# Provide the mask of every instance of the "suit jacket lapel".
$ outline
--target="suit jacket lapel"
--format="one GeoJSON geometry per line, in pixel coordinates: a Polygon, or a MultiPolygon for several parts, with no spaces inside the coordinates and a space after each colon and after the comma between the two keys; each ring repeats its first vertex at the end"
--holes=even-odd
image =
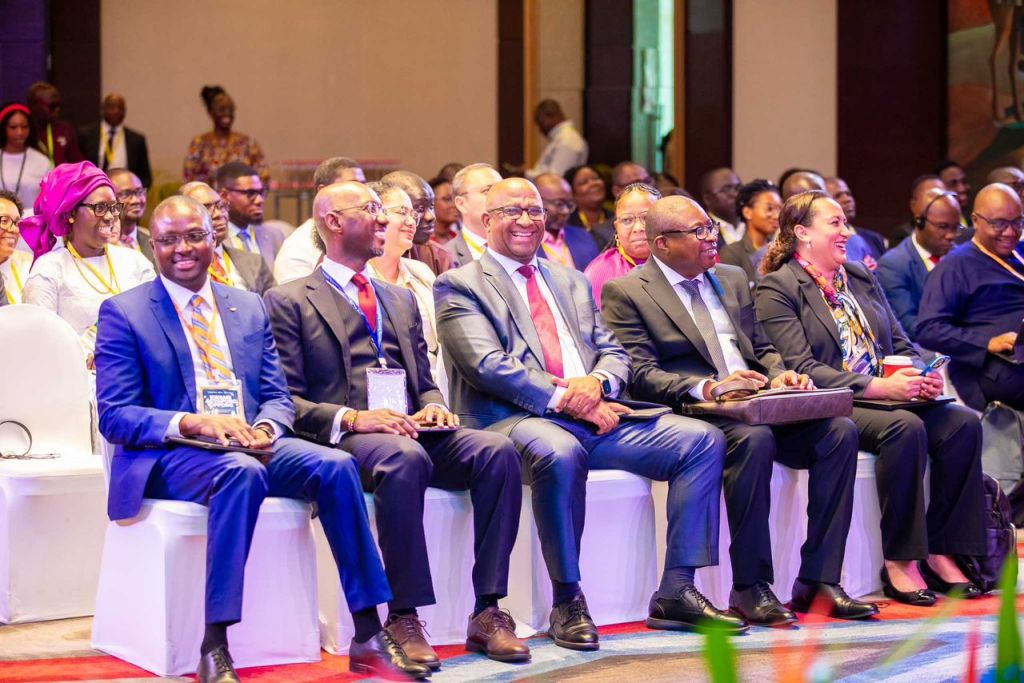
{"type": "Polygon", "coordinates": [[[581,355],[584,347],[580,332],[579,316],[574,305],[568,297],[571,285],[567,277],[559,269],[553,269],[549,263],[538,260],[538,268],[554,298],[564,320],[572,336],[581,355]]]}
{"type": "Polygon", "coordinates": [[[918,283],[920,288],[923,290],[924,282],[928,274],[927,267],[916,249],[911,238],[904,239],[905,250],[909,253],[912,275],[918,283]]]}
{"type": "Polygon", "coordinates": [[[161,280],[157,278],[152,284],[151,299],[153,312],[177,357],[181,379],[187,391],[189,401],[192,409],[196,410],[196,401],[197,389],[195,382],[195,370],[190,350],[181,321],[174,304],[161,280]]]}
{"type": "Polygon", "coordinates": [[[542,365],[544,357],[543,350],[529,310],[523,302],[507,272],[487,253],[479,261],[485,277],[496,290],[507,306],[516,325],[531,351],[542,365]]]}
{"type": "Polygon", "coordinates": [[[794,258],[788,265],[794,271],[803,296],[808,302],[809,306],[832,337],[838,348],[841,348],[838,329],[834,318],[829,310],[822,293],[818,286],[794,258]]]}
{"type": "Polygon", "coordinates": [[[732,288],[727,286],[709,270],[706,274],[708,279],[722,303],[733,326],[741,352],[748,363],[752,361],[761,364],[754,352],[751,340],[747,336],[741,325],[740,306],[735,293],[732,288]]]}
{"type": "Polygon", "coordinates": [[[648,260],[644,265],[640,267],[639,276],[644,283],[643,288],[656,304],[687,338],[712,368],[716,366],[711,356],[703,337],[692,318],[659,266],[652,260],[648,260]]]}
{"type": "Polygon", "coordinates": [[[244,253],[236,249],[225,246],[224,250],[231,260],[232,264],[237,271],[239,276],[248,291],[255,291],[257,275],[249,266],[251,262],[243,256],[239,259],[239,255],[244,253]]]}
{"type": "Polygon", "coordinates": [[[385,288],[374,285],[374,291],[391,326],[399,345],[403,360],[403,367],[406,371],[406,380],[413,395],[419,396],[418,381],[418,370],[415,355],[413,351],[409,334],[403,332],[412,328],[413,323],[402,314],[399,302],[394,299],[392,293],[385,288]]]}
{"type": "MultiPolygon", "coordinates": [[[[240,334],[239,316],[237,307],[233,306],[231,298],[231,288],[217,283],[212,283],[212,289],[230,353],[233,373],[242,386],[246,386],[245,379],[249,362],[251,350],[247,348],[240,334]]],[[[258,351],[262,353],[262,346],[258,351]]]]}
{"type": "Polygon", "coordinates": [[[342,351],[342,358],[344,366],[345,398],[347,404],[350,384],[348,380],[351,375],[351,357],[349,341],[349,334],[345,326],[343,318],[337,308],[337,301],[332,287],[323,276],[321,269],[317,268],[307,280],[307,298],[320,315],[326,322],[328,327],[339,343],[342,351]]]}

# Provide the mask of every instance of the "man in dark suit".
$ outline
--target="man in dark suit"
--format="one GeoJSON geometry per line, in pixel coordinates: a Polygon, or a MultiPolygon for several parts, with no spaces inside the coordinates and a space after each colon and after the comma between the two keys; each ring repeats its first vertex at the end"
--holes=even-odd
{"type": "Polygon", "coordinates": [[[123,125],[126,113],[126,101],[120,93],[110,93],[104,98],[101,108],[101,121],[79,129],[79,142],[84,158],[94,163],[105,171],[116,168],[127,168],[139,178],[143,187],[148,189],[151,185],[152,177],[145,136],[123,125]]]}
{"type": "Polygon", "coordinates": [[[116,190],[117,201],[125,205],[120,216],[120,244],[143,254],[151,263],[155,263],[148,230],[139,224],[147,208],[147,190],[137,175],[125,168],[112,168],[107,174],[116,190]]]}
{"type": "Polygon", "coordinates": [[[455,266],[461,266],[479,259],[487,248],[487,233],[482,217],[486,209],[486,196],[491,187],[501,180],[501,175],[489,164],[475,163],[467,166],[456,173],[452,181],[455,205],[461,217],[462,228],[457,236],[443,246],[454,256],[455,266]]]}
{"type": "Polygon", "coordinates": [[[617,399],[630,379],[630,359],[599,317],[587,279],[578,271],[535,257],[543,239],[545,214],[539,193],[530,181],[515,177],[497,183],[488,193],[484,219],[489,238],[487,251],[479,260],[441,275],[435,283],[438,329],[450,377],[450,394],[454,408],[466,424],[509,435],[521,451],[532,491],[533,509],[554,595],[549,634],[562,647],[584,650],[598,649],[598,635],[580,587],[579,548],[584,525],[587,469],[621,469],[668,483],[668,549],[662,583],[650,602],[648,625],[654,628],[683,629],[708,620],[734,632],[748,629],[746,622],[711,605],[693,586],[695,569],[716,563],[721,472],[725,441],[721,431],[703,422],[666,413],[650,421],[624,420],[632,410],[617,399]]]}
{"type": "Polygon", "coordinates": [[[31,112],[31,123],[39,150],[48,157],[54,166],[66,163],[72,163],[84,160],[78,141],[77,131],[71,123],[60,118],[61,110],[61,96],[57,88],[52,84],[41,81],[30,85],[26,95],[26,103],[31,112]]]}
{"type": "Polygon", "coordinates": [[[284,235],[279,229],[263,224],[265,199],[267,191],[256,169],[242,162],[229,162],[215,172],[214,186],[229,207],[229,243],[239,250],[258,254],[265,260],[272,272],[276,255],[284,240],[284,235]]]}
{"type": "Polygon", "coordinates": [[[858,235],[863,239],[867,246],[868,254],[876,261],[887,251],[888,247],[887,241],[881,233],[862,227],[853,227],[856,215],[856,201],[847,183],[842,178],[836,177],[825,178],[826,190],[843,208],[851,233],[858,235]]]}
{"type": "Polygon", "coordinates": [[[113,521],[137,516],[143,497],[193,501],[209,507],[205,622],[206,628],[198,671],[200,682],[238,682],[227,647],[226,627],[241,620],[244,570],[261,502],[267,495],[296,498],[315,503],[336,561],[357,631],[349,654],[351,670],[383,676],[429,676],[429,670],[409,662],[398,644],[382,629],[375,606],[392,597],[368,525],[356,464],[351,455],[290,437],[295,413],[280,366],[268,318],[258,297],[210,282],[207,273],[213,246],[210,218],[201,205],[187,197],[173,197],[158,205],[150,223],[160,278],[103,302],[99,315],[96,363],[100,431],[116,447],[110,474],[109,515],[113,521]],[[214,454],[200,448],[166,442],[171,437],[200,438],[268,451],[261,459],[232,450],[214,454]],[[203,410],[208,391],[231,400],[226,410],[203,410]]]}
{"type": "Polygon", "coordinates": [[[289,386],[296,405],[296,432],[313,440],[353,452],[375,496],[380,545],[393,595],[386,627],[412,660],[437,669],[441,664],[427,640],[415,608],[435,602],[422,522],[426,486],[469,491],[473,503],[475,538],[473,586],[478,601],[468,624],[467,647],[501,661],[524,661],[530,658],[529,648],[515,637],[512,618],[496,606],[507,593],[508,565],[518,526],[522,492],[519,455],[510,441],[501,435],[471,429],[419,431],[423,427],[453,427],[459,425],[433,382],[419,313],[410,291],[368,278],[366,260],[382,252],[386,219],[376,194],[361,182],[342,182],[322,188],[314,202],[315,228],[326,250],[321,266],[310,275],[269,291],[265,298],[289,386]]]}
{"type": "Polygon", "coordinates": [[[878,263],[876,276],[896,316],[910,340],[916,339],[917,316],[926,279],[942,258],[948,254],[954,245],[955,239],[964,230],[960,222],[961,210],[955,193],[934,189],[924,195],[925,201],[919,213],[914,218],[912,235],[882,256],[878,263]]]}
{"type": "Polygon", "coordinates": [[[550,173],[545,173],[538,176],[534,182],[541,196],[547,216],[545,223],[545,237],[537,256],[550,259],[564,266],[581,271],[599,254],[599,249],[590,234],[582,227],[567,225],[567,221],[575,207],[572,198],[571,188],[563,176],[550,173]]]}
{"type": "MultiPolygon", "coordinates": [[[[814,388],[809,378],[784,368],[781,359],[762,334],[756,321],[746,274],[738,267],[716,263],[718,231],[704,210],[693,200],[676,196],[660,199],[647,213],[646,228],[652,258],[623,278],[609,281],[603,289],[603,317],[633,359],[634,372],[629,391],[634,398],[661,403],[679,410],[690,402],[712,400],[712,392],[718,385],[738,379],[773,388],[814,388]]],[[[833,418],[780,426],[753,426],[725,418],[708,417],[708,421],[720,428],[729,440],[723,480],[732,541],[733,588],[729,607],[752,623],[773,626],[796,622],[796,616],[782,605],[769,586],[774,581],[768,521],[772,464],[775,459],[789,467],[810,470],[807,539],[801,551],[802,566],[793,591],[794,608],[807,612],[819,594],[833,617],[864,618],[878,613],[873,605],[849,599],[839,584],[852,510],[858,439],[856,428],[848,418],[833,418]]]]}
{"type": "Polygon", "coordinates": [[[273,275],[266,263],[259,255],[233,248],[228,244],[228,204],[206,183],[199,181],[184,184],[180,189],[182,195],[190,197],[204,206],[210,214],[215,238],[215,247],[209,270],[210,277],[221,284],[252,292],[262,296],[268,290],[276,285],[273,275]]]}

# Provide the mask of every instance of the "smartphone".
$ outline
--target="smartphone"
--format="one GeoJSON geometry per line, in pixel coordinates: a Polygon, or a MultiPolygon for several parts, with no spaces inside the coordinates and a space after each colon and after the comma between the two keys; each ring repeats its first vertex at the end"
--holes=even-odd
{"type": "Polygon", "coordinates": [[[936,355],[925,367],[920,374],[924,376],[933,371],[937,371],[946,365],[950,360],[950,356],[939,354],[936,355]]]}

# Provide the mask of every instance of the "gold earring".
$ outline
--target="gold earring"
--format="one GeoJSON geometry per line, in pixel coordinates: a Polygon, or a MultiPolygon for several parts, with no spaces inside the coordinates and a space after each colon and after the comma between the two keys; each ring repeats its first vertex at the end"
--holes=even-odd
{"type": "Polygon", "coordinates": [[[68,223],[70,224],[74,224],[75,220],[76,219],[72,217],[68,219],[68,223]]]}

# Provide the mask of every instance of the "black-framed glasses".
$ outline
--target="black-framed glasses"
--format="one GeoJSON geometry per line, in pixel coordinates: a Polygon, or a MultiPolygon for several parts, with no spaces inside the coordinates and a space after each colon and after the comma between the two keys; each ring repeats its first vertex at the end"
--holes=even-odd
{"type": "Polygon", "coordinates": [[[546,213],[544,207],[532,206],[526,208],[519,206],[506,206],[489,210],[488,213],[500,213],[506,218],[510,220],[519,220],[525,213],[531,221],[539,221],[544,219],[546,213]]]}
{"type": "Polygon", "coordinates": [[[19,230],[19,224],[21,219],[8,216],[0,216],[0,230],[5,232],[18,234],[19,230]]]}
{"type": "Polygon", "coordinates": [[[631,229],[638,223],[645,227],[647,214],[628,214],[615,219],[620,225],[627,229],[631,229]]]}
{"type": "Polygon", "coordinates": [[[364,211],[372,217],[376,217],[379,213],[384,212],[386,213],[384,208],[379,202],[369,202],[365,204],[346,207],[331,210],[330,213],[341,213],[352,210],[357,210],[364,211]]]}
{"type": "Polygon", "coordinates": [[[947,233],[960,234],[966,231],[966,227],[962,224],[958,222],[953,224],[945,223],[937,223],[925,217],[924,222],[933,226],[943,233],[947,233]]]}
{"type": "Polygon", "coordinates": [[[96,217],[101,218],[109,214],[114,217],[118,216],[123,212],[124,204],[119,202],[98,202],[93,204],[83,203],[78,206],[85,207],[90,209],[96,217]]]}
{"type": "Polygon", "coordinates": [[[720,232],[720,224],[716,221],[712,221],[689,229],[680,229],[664,231],[659,236],[685,235],[690,234],[694,235],[697,239],[702,240],[706,239],[710,237],[717,238],[720,232]]]}
{"type": "Polygon", "coordinates": [[[117,199],[123,202],[132,199],[144,199],[147,195],[147,188],[138,188],[132,189],[118,191],[116,195],[117,199]]]}
{"type": "Polygon", "coordinates": [[[994,228],[997,233],[1002,233],[1009,229],[1017,231],[1024,230],[1024,215],[1013,219],[990,219],[976,212],[972,215],[976,218],[980,218],[994,228]]]}
{"type": "Polygon", "coordinates": [[[226,188],[228,192],[233,192],[239,194],[245,195],[248,200],[253,201],[257,198],[265,198],[268,191],[266,187],[255,189],[251,189],[231,188],[226,188]]]}
{"type": "Polygon", "coordinates": [[[194,246],[206,242],[211,233],[208,231],[195,230],[184,233],[179,233],[163,235],[157,238],[153,238],[153,242],[162,247],[167,248],[175,248],[183,238],[189,244],[194,246]]]}
{"type": "Polygon", "coordinates": [[[216,202],[204,203],[203,205],[209,213],[213,214],[215,211],[223,213],[228,212],[229,208],[227,202],[221,200],[216,202]]]}
{"type": "Polygon", "coordinates": [[[576,210],[577,206],[575,202],[569,200],[557,199],[545,203],[550,205],[560,213],[571,213],[576,210]]]}

